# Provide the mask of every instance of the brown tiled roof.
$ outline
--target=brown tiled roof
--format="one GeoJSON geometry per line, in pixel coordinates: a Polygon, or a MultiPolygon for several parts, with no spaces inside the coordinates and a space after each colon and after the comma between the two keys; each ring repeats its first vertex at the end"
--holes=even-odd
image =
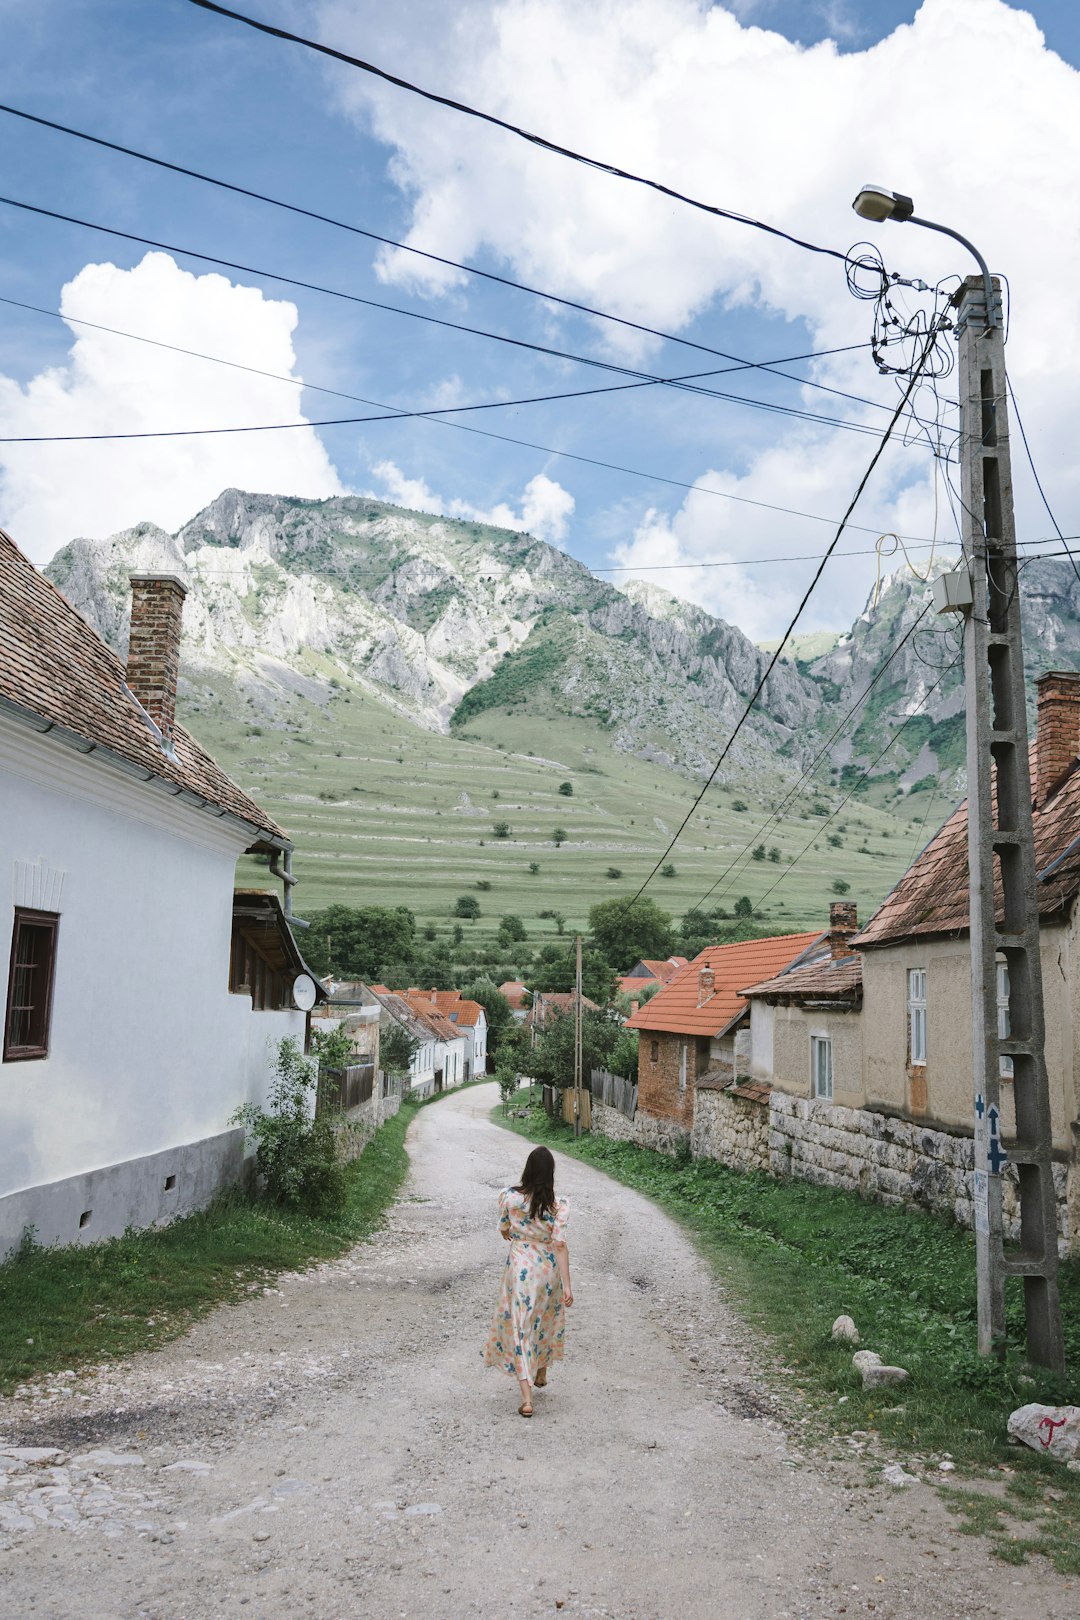
{"type": "Polygon", "coordinates": [[[744,1081],[730,1088],[730,1095],[739,1099],[767,1105],[770,1101],[772,1088],[769,1084],[758,1081],[744,1081]]]}
{"type": "Polygon", "coordinates": [[[741,992],[747,998],[758,996],[770,999],[822,1001],[832,1000],[856,1003],[861,1001],[862,979],[862,959],[856,952],[833,959],[827,945],[824,950],[814,952],[806,962],[779,975],[751,986],[741,992]]]}
{"type": "MultiPolygon", "coordinates": [[[[525,1019],[526,1024],[538,1023],[542,1028],[549,1018],[572,1014],[576,1000],[576,992],[535,992],[533,1000],[533,1004],[525,1019]]],[[[597,1004],[586,996],[582,994],[581,1003],[583,1010],[599,1010],[597,1004]]]]}
{"type": "Polygon", "coordinates": [[[521,981],[509,980],[504,982],[498,987],[500,992],[508,1002],[512,1008],[520,1008],[523,1004],[524,998],[527,993],[526,987],[521,981]]]}
{"type": "MultiPolygon", "coordinates": [[[[967,856],[967,807],[966,800],[949,818],[888,895],[876,913],[852,941],[860,949],[888,945],[907,938],[964,932],[969,927],[969,894],[967,856]]],[[[1041,919],[1050,919],[1064,912],[1080,891],[1080,771],[1075,763],[1071,772],[1042,805],[1036,805],[1033,812],[1037,900],[1041,919]]],[[[1030,746],[1031,780],[1037,782],[1037,741],[1030,746]]],[[[1001,890],[995,886],[997,916],[1001,917],[1001,890]]]]}
{"type": "Polygon", "coordinates": [[[459,990],[425,990],[411,987],[406,993],[408,1000],[421,1012],[437,1011],[459,1027],[474,1027],[485,1010],[482,1005],[474,1001],[463,999],[459,990]]]}
{"type": "Polygon", "coordinates": [[[0,529],[0,697],[91,744],[102,746],[121,758],[251,824],[273,841],[288,842],[287,834],[225,774],[184,728],[176,725],[173,736],[174,760],[167,758],[132,699],[123,691],[126,667],[51,582],[39,572],[0,529]]]}
{"type": "Polygon", "coordinates": [[[627,1021],[626,1028],[705,1036],[719,1034],[747,1005],[739,987],[760,977],[770,977],[801,957],[806,950],[823,939],[820,931],[772,937],[706,948],[627,1021]],[[710,968],[714,976],[713,992],[699,1004],[699,976],[702,968],[710,968]]]}

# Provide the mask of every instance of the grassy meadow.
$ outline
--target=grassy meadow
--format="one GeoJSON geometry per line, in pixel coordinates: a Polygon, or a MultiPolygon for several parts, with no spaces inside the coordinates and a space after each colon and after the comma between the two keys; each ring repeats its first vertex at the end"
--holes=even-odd
{"type": "MultiPolygon", "coordinates": [[[[503,914],[522,917],[532,946],[556,937],[556,923],[539,912],[561,912],[568,935],[584,926],[592,903],[630,894],[653,868],[692,802],[697,786],[664,766],[616,751],[606,731],[593,722],[524,709],[487,711],[453,737],[429,732],[396,715],[325,660],[339,684],[326,708],[297,694],[269,719],[249,700],[203,694],[182,703],[182,719],[227,770],[287,829],[295,842],[296,904],[300,916],[332,903],[407,905],[443,939],[453,928],[452,907],[462,893],[477,897],[482,915],[463,925],[467,946],[491,945],[503,914]],[[566,831],[561,848],[553,841],[556,828],[566,831]]],[[[778,850],[778,859],[752,860],[748,851],[706,904],[732,911],[739,896],[748,895],[765,924],[781,932],[825,924],[834,881],[846,881],[863,917],[868,916],[949,807],[921,792],[893,809],[852,799],[811,850],[800,855],[840,796],[824,774],[819,789],[808,783],[780,821],[758,833],[781,794],[780,778],[714,785],[672,854],[675,876],[656,876],[649,892],[677,918],[696,904],[748,841],[778,850]]],[[[266,869],[242,861],[238,880],[267,885],[266,869]]]]}

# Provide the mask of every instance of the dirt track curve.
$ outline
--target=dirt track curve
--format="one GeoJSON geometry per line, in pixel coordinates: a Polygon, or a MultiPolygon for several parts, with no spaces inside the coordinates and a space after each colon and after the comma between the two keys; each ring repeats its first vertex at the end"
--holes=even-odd
{"type": "Polygon", "coordinates": [[[419,1113],[410,1133],[412,1177],[383,1234],[346,1256],[215,1313],[182,1340],[113,1369],[51,1380],[49,1397],[0,1401],[0,1613],[7,1620],[173,1620],[398,1617],[608,1616],[623,1620],[777,1620],[874,1614],[878,1620],[952,1620],[1026,1612],[1057,1620],[1080,1613],[1080,1588],[1039,1563],[1015,1569],[996,1562],[979,1539],[957,1536],[935,1489],[867,1484],[880,1471],[865,1459],[822,1461],[802,1447],[797,1419],[782,1426],[768,1391],[768,1365],[681,1230],[647,1201],[582,1164],[560,1158],[558,1187],[574,1201],[570,1235],[576,1302],[570,1317],[567,1356],[528,1424],[516,1415],[515,1385],[481,1365],[480,1352],[505,1253],[494,1220],[496,1191],[518,1173],[525,1144],[488,1122],[493,1086],[456,1094],[419,1113]],[[36,1447],[48,1455],[13,1456],[11,1447],[36,1447]]]}

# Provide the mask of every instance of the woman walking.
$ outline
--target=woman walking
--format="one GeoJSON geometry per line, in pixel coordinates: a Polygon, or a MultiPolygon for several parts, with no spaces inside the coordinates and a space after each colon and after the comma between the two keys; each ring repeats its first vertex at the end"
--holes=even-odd
{"type": "Polygon", "coordinates": [[[565,1230],[570,1206],[567,1199],[556,1199],[554,1189],[555,1160],[547,1147],[539,1146],[529,1154],[519,1184],[505,1189],[499,1194],[499,1231],[510,1247],[497,1306],[483,1355],[486,1366],[497,1366],[519,1381],[521,1400],[518,1411],[523,1418],[533,1416],[532,1389],[545,1387],[550,1363],[562,1359],[565,1323],[564,1308],[573,1304],[565,1230]]]}

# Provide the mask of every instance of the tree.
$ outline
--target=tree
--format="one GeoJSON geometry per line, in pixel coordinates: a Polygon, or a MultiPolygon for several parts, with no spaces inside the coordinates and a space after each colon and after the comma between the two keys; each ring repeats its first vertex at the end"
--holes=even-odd
{"type": "Polygon", "coordinates": [[[528,866],[528,869],[531,875],[537,875],[540,871],[540,864],[536,861],[531,861],[528,866]]]}
{"type": "Polygon", "coordinates": [[[310,914],[310,926],[303,939],[304,954],[313,969],[320,975],[332,971],[339,978],[374,979],[381,963],[388,961],[411,963],[415,953],[415,916],[409,908],[372,906],[356,907],[337,904],[310,914]]]}
{"type": "Polygon", "coordinates": [[[509,943],[523,941],[528,937],[522,918],[512,914],[501,917],[499,933],[501,939],[509,943]]]}
{"type": "Polygon", "coordinates": [[[512,1011],[509,1003],[491,979],[482,976],[461,989],[463,999],[475,1001],[485,1008],[490,1045],[493,1051],[504,1042],[506,1034],[511,1027],[515,1028],[512,1011]]]}
{"type": "Polygon", "coordinates": [[[735,812],[745,812],[748,808],[746,802],[740,799],[734,799],[730,808],[735,812]]]}
{"type": "Polygon", "coordinates": [[[506,839],[510,837],[511,831],[510,824],[504,820],[493,822],[492,834],[495,839],[506,839]]]}
{"type": "MultiPolygon", "coordinates": [[[[552,1016],[543,1031],[538,1037],[529,1060],[529,1067],[535,1079],[558,1086],[572,1085],[574,1076],[574,1016],[572,1011],[552,1016]]],[[[582,1070],[586,1078],[592,1068],[610,1068],[615,1054],[620,1048],[620,1038],[629,1033],[624,1031],[621,1016],[613,1007],[596,1010],[584,1008],[582,1012],[582,1070]]],[[[627,1062],[626,1047],[624,1042],[620,1061],[627,1062]]]]}
{"type": "Polygon", "coordinates": [[[606,871],[606,875],[609,879],[616,880],[621,879],[622,873],[620,868],[613,866],[609,866],[606,871]]]}
{"type": "Polygon", "coordinates": [[[661,868],[660,875],[665,878],[674,878],[676,875],[676,868],[673,862],[667,862],[661,868]]]}
{"type": "Polygon", "coordinates": [[[752,858],[756,861],[765,861],[767,853],[765,843],[760,843],[752,849],[752,858]]]}
{"type": "Polygon", "coordinates": [[[849,892],[851,886],[849,882],[843,879],[835,879],[831,886],[833,894],[843,895],[849,892]]]}
{"type": "Polygon", "coordinates": [[[664,958],[671,953],[673,942],[671,917],[647,896],[642,896],[629,905],[625,899],[614,899],[596,904],[589,911],[589,929],[596,948],[608,962],[626,968],[642,957],[664,958]]]}
{"type": "Polygon", "coordinates": [[[735,902],[734,913],[737,918],[748,918],[753,916],[753,908],[752,903],[748,896],[742,896],[735,902]]]}
{"type": "Polygon", "coordinates": [[[557,790],[560,795],[569,797],[573,795],[573,788],[572,783],[568,781],[563,781],[557,790]]]}
{"type": "Polygon", "coordinates": [[[452,914],[457,917],[473,920],[477,919],[481,914],[480,906],[478,900],[473,895],[461,895],[456,900],[452,914]]]}
{"type": "Polygon", "coordinates": [[[380,1035],[380,1060],[382,1069],[387,1073],[393,1075],[401,1075],[407,1073],[414,1057],[420,1048],[420,1041],[398,1022],[394,1021],[380,1035]]]}
{"type": "Polygon", "coordinates": [[[559,827],[554,827],[552,834],[552,840],[557,848],[561,846],[567,839],[567,833],[565,828],[559,827]]]}

